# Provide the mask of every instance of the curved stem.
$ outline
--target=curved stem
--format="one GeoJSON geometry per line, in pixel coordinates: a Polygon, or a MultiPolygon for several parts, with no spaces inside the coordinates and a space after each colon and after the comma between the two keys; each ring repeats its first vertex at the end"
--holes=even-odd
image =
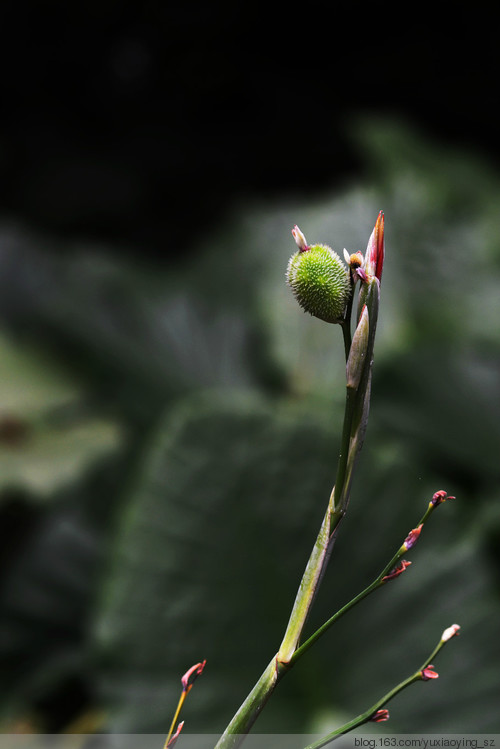
{"type": "Polygon", "coordinates": [[[444,645],[447,640],[441,639],[438,644],[417,671],[402,681],[364,712],[352,720],[338,728],[316,742],[307,746],[305,749],[320,749],[330,743],[340,736],[347,733],[372,719],[376,712],[407,687],[415,682],[424,679],[422,673],[431,663],[444,645]]]}

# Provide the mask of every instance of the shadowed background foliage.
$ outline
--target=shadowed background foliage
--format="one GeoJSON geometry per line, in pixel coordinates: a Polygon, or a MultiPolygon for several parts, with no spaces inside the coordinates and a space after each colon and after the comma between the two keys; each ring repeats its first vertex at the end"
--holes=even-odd
{"type": "Polygon", "coordinates": [[[327,25],[327,5],[312,2],[300,18],[285,12],[272,21],[256,5],[126,5],[112,2],[75,7],[21,3],[2,9],[4,111],[1,123],[0,335],[1,713],[3,730],[165,732],[178,696],[180,675],[194,662],[207,657],[207,669],[185,707],[189,731],[221,731],[279,644],[296,587],[333,483],[342,411],[343,375],[341,330],[303,315],[283,282],[286,263],[294,248],[289,229],[297,222],[310,240],[363,251],[380,207],[385,210],[387,246],[370,421],[351,506],[309,625],[319,624],[374,577],[422,514],[432,493],[443,487],[458,499],[439,508],[411,556],[413,567],[338,624],[284,680],[263,716],[258,730],[284,732],[327,730],[364,709],[421,662],[445,628],[457,620],[463,632],[438,658],[439,681],[416,686],[395,701],[385,732],[498,732],[500,575],[499,540],[500,187],[497,113],[492,86],[498,63],[489,20],[457,10],[446,30],[415,18],[410,29],[398,17],[389,43],[381,18],[356,19],[345,8],[327,25]],[[460,40],[466,31],[469,54],[465,60],[460,40]]]}

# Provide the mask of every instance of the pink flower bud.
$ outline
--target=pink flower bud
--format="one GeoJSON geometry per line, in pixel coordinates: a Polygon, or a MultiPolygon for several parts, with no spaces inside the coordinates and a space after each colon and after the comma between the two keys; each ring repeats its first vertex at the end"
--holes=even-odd
{"type": "Polygon", "coordinates": [[[183,722],[180,722],[175,733],[171,737],[167,745],[167,749],[172,749],[177,741],[178,738],[182,730],[185,721],[181,721],[183,722]]]}
{"type": "Polygon", "coordinates": [[[438,490],[433,496],[431,502],[432,506],[437,506],[443,502],[452,499],[456,497],[448,495],[446,491],[442,490],[438,490]]]}
{"type": "Polygon", "coordinates": [[[365,258],[364,270],[368,277],[374,276],[381,282],[385,251],[384,234],[384,216],[383,211],[380,211],[373,231],[368,242],[365,258]]]}
{"type": "Polygon", "coordinates": [[[378,709],[370,719],[373,722],[379,723],[380,722],[385,722],[389,720],[390,715],[388,710],[386,709],[378,709]]]}
{"type": "Polygon", "coordinates": [[[454,624],[452,625],[446,629],[444,631],[441,638],[442,642],[446,642],[459,633],[460,627],[458,624],[454,624]]]}
{"type": "Polygon", "coordinates": [[[421,672],[421,676],[422,680],[426,681],[431,679],[435,679],[439,677],[439,674],[433,670],[435,666],[431,665],[426,666],[421,672]]]}
{"type": "Polygon", "coordinates": [[[308,250],[309,246],[304,235],[300,229],[296,224],[291,232],[298,247],[301,252],[308,250]]]}
{"type": "Polygon", "coordinates": [[[183,689],[186,693],[190,691],[196,678],[202,673],[206,663],[206,659],[202,662],[198,663],[193,666],[182,676],[181,681],[183,689]]]}
{"type": "Polygon", "coordinates": [[[403,544],[406,551],[410,550],[416,543],[420,535],[423,526],[421,523],[417,528],[410,531],[403,544]]]}

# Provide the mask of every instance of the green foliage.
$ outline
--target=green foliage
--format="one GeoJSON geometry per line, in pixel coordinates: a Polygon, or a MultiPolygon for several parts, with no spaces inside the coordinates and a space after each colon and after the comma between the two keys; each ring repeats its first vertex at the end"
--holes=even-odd
{"type": "Polygon", "coordinates": [[[76,480],[92,462],[118,449],[121,438],[119,426],[108,419],[77,412],[83,398],[82,388],[49,358],[40,352],[12,342],[4,335],[0,335],[0,358],[2,362],[0,373],[0,391],[2,395],[0,419],[0,489],[25,489],[42,496],[48,496],[56,490],[76,480]]]}

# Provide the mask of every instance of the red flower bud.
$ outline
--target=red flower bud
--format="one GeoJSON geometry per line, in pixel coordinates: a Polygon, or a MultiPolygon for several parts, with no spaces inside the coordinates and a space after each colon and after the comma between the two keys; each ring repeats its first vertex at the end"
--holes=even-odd
{"type": "Polygon", "coordinates": [[[364,270],[368,277],[375,276],[380,282],[382,274],[385,253],[384,232],[384,216],[383,211],[380,211],[373,231],[368,242],[365,258],[364,270]]]}
{"type": "Polygon", "coordinates": [[[388,710],[386,709],[378,709],[370,719],[373,722],[385,722],[389,719],[390,715],[388,710]]]}
{"type": "Polygon", "coordinates": [[[202,673],[206,663],[206,659],[202,662],[198,663],[193,666],[182,676],[181,681],[184,692],[189,692],[192,687],[194,682],[198,676],[202,673]]]}
{"type": "Polygon", "coordinates": [[[456,497],[448,495],[446,491],[442,490],[438,490],[433,496],[431,502],[432,506],[436,506],[447,500],[452,499],[456,497]]]}
{"type": "Polygon", "coordinates": [[[433,665],[428,665],[428,666],[424,668],[421,672],[421,676],[422,680],[426,681],[431,679],[435,679],[439,677],[438,673],[433,670],[434,669],[433,665]]]}
{"type": "Polygon", "coordinates": [[[423,525],[421,523],[417,528],[410,531],[403,544],[404,547],[407,551],[413,547],[416,543],[419,537],[423,525]]]}
{"type": "Polygon", "coordinates": [[[296,224],[291,232],[298,247],[301,252],[307,251],[309,249],[309,245],[307,243],[305,236],[298,226],[296,224]]]}

